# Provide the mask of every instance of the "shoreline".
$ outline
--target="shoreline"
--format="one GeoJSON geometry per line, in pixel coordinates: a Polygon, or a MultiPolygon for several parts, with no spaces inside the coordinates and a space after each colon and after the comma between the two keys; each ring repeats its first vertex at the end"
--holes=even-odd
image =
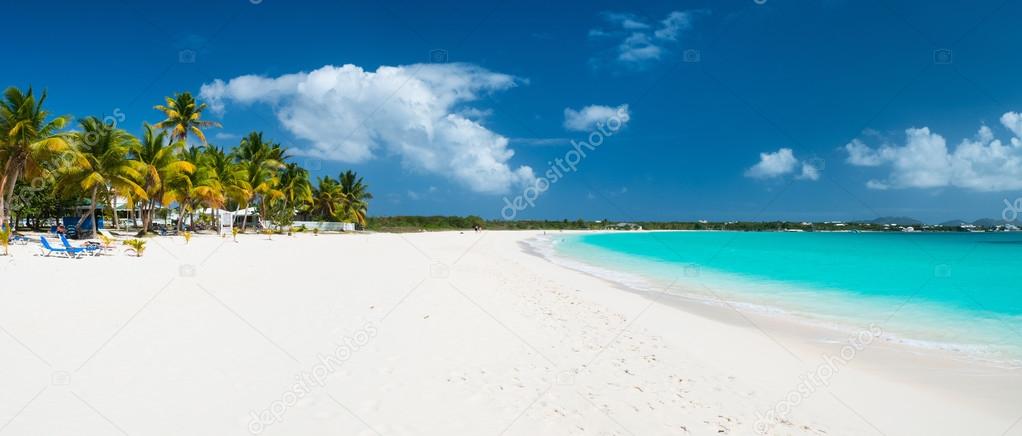
{"type": "MultiPolygon", "coordinates": [[[[531,252],[552,262],[619,285],[622,289],[655,298],[662,298],[669,302],[672,298],[714,306],[733,306],[767,318],[788,319],[809,327],[848,334],[853,334],[862,329],[864,324],[875,322],[869,319],[823,312],[813,307],[788,307],[785,301],[761,301],[763,295],[746,295],[738,290],[755,284],[729,277],[726,271],[713,272],[720,283],[710,286],[690,278],[702,276],[704,267],[694,264],[695,275],[689,276],[687,270],[682,274],[672,274],[673,281],[602,264],[598,265],[586,259],[558,252],[550,235],[530,239],[526,245],[531,252]],[[549,240],[537,244],[544,237],[549,240]]],[[[885,331],[884,338],[886,342],[908,349],[945,354],[950,358],[1010,370],[1022,369],[1022,348],[1013,345],[1011,351],[989,344],[946,340],[924,337],[937,326],[920,324],[916,320],[899,326],[898,331],[885,331]]],[[[980,315],[970,312],[956,312],[949,308],[937,307],[927,315],[972,316],[980,315]]],[[[823,298],[836,299],[842,304],[855,303],[856,299],[840,292],[830,292],[823,298]]],[[[622,232],[604,231],[594,232],[576,231],[572,235],[622,232]]],[[[609,254],[628,259],[628,255],[608,250],[609,254]]],[[[812,288],[798,288],[805,293],[816,293],[812,288]]],[[[791,288],[786,284],[778,282],[770,286],[791,288]]],[[[703,230],[693,231],[669,231],[665,232],[707,232],[703,230]]],[[[601,251],[606,249],[591,246],[591,250],[601,251]]],[[[867,310],[877,307],[863,307],[867,310]]],[[[681,268],[680,264],[671,268],[681,268]]],[[[899,304],[896,299],[891,304],[899,304]]],[[[870,302],[874,306],[880,303],[870,302]]]]}
{"type": "MultiPolygon", "coordinates": [[[[552,235],[540,235],[522,242],[518,245],[528,254],[605,282],[615,288],[692,315],[741,328],[759,330],[768,335],[779,334],[814,353],[822,354],[833,350],[833,345],[847,343],[849,338],[871,327],[854,326],[850,323],[838,324],[806,317],[782,308],[731,300],[716,294],[708,295],[694,291],[679,279],[669,287],[682,292],[654,291],[664,283],[653,284],[648,278],[629,272],[618,271],[557,253],[551,244],[548,252],[537,246],[536,241],[552,235]],[[646,281],[644,286],[635,286],[635,279],[646,281]],[[628,281],[619,280],[622,275],[636,278],[628,281]]],[[[869,344],[872,350],[861,363],[876,370],[878,374],[893,380],[909,380],[924,387],[939,387],[944,393],[958,395],[965,391],[973,393],[967,397],[975,398],[1002,389],[1022,393],[1022,367],[1017,359],[1007,360],[991,360],[967,351],[947,348],[960,344],[934,343],[902,337],[892,333],[883,332],[878,342],[869,344]]],[[[1013,397],[1009,395],[994,403],[993,407],[1003,406],[1004,413],[1014,411],[1013,397]]],[[[991,403],[982,401],[976,405],[991,408],[991,403]]],[[[595,233],[579,231],[564,233],[577,234],[595,233]]]]}

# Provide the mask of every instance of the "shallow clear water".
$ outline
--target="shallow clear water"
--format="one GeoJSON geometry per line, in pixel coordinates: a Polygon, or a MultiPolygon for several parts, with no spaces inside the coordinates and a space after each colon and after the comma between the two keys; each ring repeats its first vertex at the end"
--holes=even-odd
{"type": "Polygon", "coordinates": [[[875,323],[891,334],[913,344],[960,350],[998,360],[1022,358],[1022,233],[874,233],[626,232],[577,235],[556,238],[556,252],[606,270],[629,273],[646,278],[654,290],[703,295],[801,315],[805,319],[852,327],[875,323]]]}

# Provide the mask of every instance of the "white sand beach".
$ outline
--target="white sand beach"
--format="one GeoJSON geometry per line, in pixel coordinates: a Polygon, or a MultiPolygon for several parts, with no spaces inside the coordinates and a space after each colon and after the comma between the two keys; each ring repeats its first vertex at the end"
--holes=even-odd
{"type": "Polygon", "coordinates": [[[1022,374],[869,340],[848,354],[843,336],[720,306],[644,296],[530,253],[520,243],[542,232],[433,233],[273,236],[241,235],[238,242],[197,234],[187,246],[181,237],[153,238],[143,258],[121,255],[70,259],[39,257],[36,245],[10,247],[13,255],[0,260],[0,435],[566,435],[753,435],[759,430],[778,435],[1022,435],[1022,374]],[[762,420],[772,410],[777,419],[762,420]]]}

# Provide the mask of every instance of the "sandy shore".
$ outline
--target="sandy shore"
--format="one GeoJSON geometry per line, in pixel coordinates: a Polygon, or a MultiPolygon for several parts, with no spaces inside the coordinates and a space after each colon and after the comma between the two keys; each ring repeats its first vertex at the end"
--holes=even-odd
{"type": "Polygon", "coordinates": [[[629,292],[612,283],[554,264],[525,250],[520,243],[538,232],[386,234],[273,237],[243,235],[237,243],[210,236],[153,239],[143,259],[118,255],[74,260],[38,257],[36,246],[12,246],[13,257],[0,257],[0,435],[505,435],[564,435],[755,434],[758,428],[771,434],[886,435],[1022,435],[1022,376],[1016,371],[1000,370],[872,340],[868,327],[857,338],[807,328],[791,323],[697,302],[629,292]]]}

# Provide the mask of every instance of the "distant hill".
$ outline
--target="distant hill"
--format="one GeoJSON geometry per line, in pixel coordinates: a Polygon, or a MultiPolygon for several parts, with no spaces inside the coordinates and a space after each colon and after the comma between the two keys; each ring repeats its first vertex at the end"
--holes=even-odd
{"type": "Polygon", "coordinates": [[[992,227],[1008,223],[1003,220],[993,219],[987,218],[985,219],[980,219],[972,222],[975,226],[992,227]]]}
{"type": "Polygon", "coordinates": [[[923,224],[922,222],[914,218],[906,217],[891,216],[889,217],[880,217],[873,220],[863,221],[864,223],[875,224],[893,224],[905,226],[918,226],[923,224]]]}
{"type": "Polygon", "coordinates": [[[955,220],[952,220],[940,223],[939,225],[945,227],[958,227],[965,224],[969,224],[969,223],[963,220],[959,219],[955,220]]]}

